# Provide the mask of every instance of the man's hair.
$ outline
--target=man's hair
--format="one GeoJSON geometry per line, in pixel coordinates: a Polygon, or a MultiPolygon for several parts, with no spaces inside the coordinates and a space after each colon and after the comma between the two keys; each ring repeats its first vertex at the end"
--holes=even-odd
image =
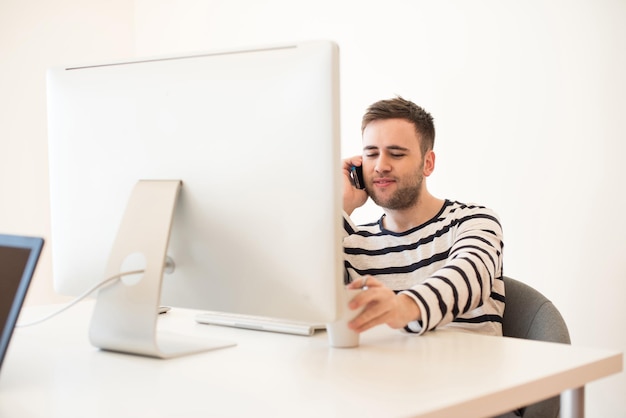
{"type": "Polygon", "coordinates": [[[398,96],[392,99],[381,100],[370,105],[363,116],[361,128],[362,133],[370,122],[377,120],[392,119],[403,119],[408,121],[414,125],[416,132],[421,139],[421,150],[423,155],[434,147],[435,129],[432,116],[422,108],[414,103],[398,96]]]}

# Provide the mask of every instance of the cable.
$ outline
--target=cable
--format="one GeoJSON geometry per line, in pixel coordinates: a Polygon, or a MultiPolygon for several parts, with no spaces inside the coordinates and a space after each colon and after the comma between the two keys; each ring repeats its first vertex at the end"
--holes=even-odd
{"type": "Polygon", "coordinates": [[[77,297],[66,305],[60,309],[44,317],[37,320],[25,323],[19,323],[14,326],[16,327],[26,327],[38,324],[47,320],[63,312],[76,304],[81,301],[95,291],[104,286],[115,280],[117,280],[124,276],[144,273],[146,271],[142,269],[143,270],[136,270],[120,273],[105,279],[100,282],[77,297]]]}

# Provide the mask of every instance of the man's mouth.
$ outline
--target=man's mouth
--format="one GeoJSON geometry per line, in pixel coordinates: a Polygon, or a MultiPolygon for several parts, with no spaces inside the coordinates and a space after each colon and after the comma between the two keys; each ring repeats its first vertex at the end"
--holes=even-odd
{"type": "Polygon", "coordinates": [[[386,187],[395,182],[393,179],[385,178],[378,178],[373,180],[373,184],[378,187],[386,187]]]}

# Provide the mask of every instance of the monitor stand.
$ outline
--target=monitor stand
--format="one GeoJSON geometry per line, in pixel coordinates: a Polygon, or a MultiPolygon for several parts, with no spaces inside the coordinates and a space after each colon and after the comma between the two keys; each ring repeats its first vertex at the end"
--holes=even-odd
{"type": "Polygon", "coordinates": [[[91,322],[89,335],[91,343],[95,346],[105,350],[161,358],[172,358],[236,345],[230,341],[209,340],[174,334],[157,332],[158,307],[160,302],[162,278],[166,262],[166,257],[175,205],[182,183],[178,180],[140,180],[136,185],[130,197],[106,267],[105,279],[130,270],[144,270],[133,277],[124,277],[104,287],[99,291],[91,322]]]}

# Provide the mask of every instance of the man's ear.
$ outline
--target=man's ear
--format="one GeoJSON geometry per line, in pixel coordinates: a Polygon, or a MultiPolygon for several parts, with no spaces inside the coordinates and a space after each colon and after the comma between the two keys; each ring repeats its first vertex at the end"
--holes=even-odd
{"type": "Polygon", "coordinates": [[[435,166],[435,154],[433,150],[428,150],[424,157],[423,175],[426,177],[430,176],[434,170],[435,166]]]}

